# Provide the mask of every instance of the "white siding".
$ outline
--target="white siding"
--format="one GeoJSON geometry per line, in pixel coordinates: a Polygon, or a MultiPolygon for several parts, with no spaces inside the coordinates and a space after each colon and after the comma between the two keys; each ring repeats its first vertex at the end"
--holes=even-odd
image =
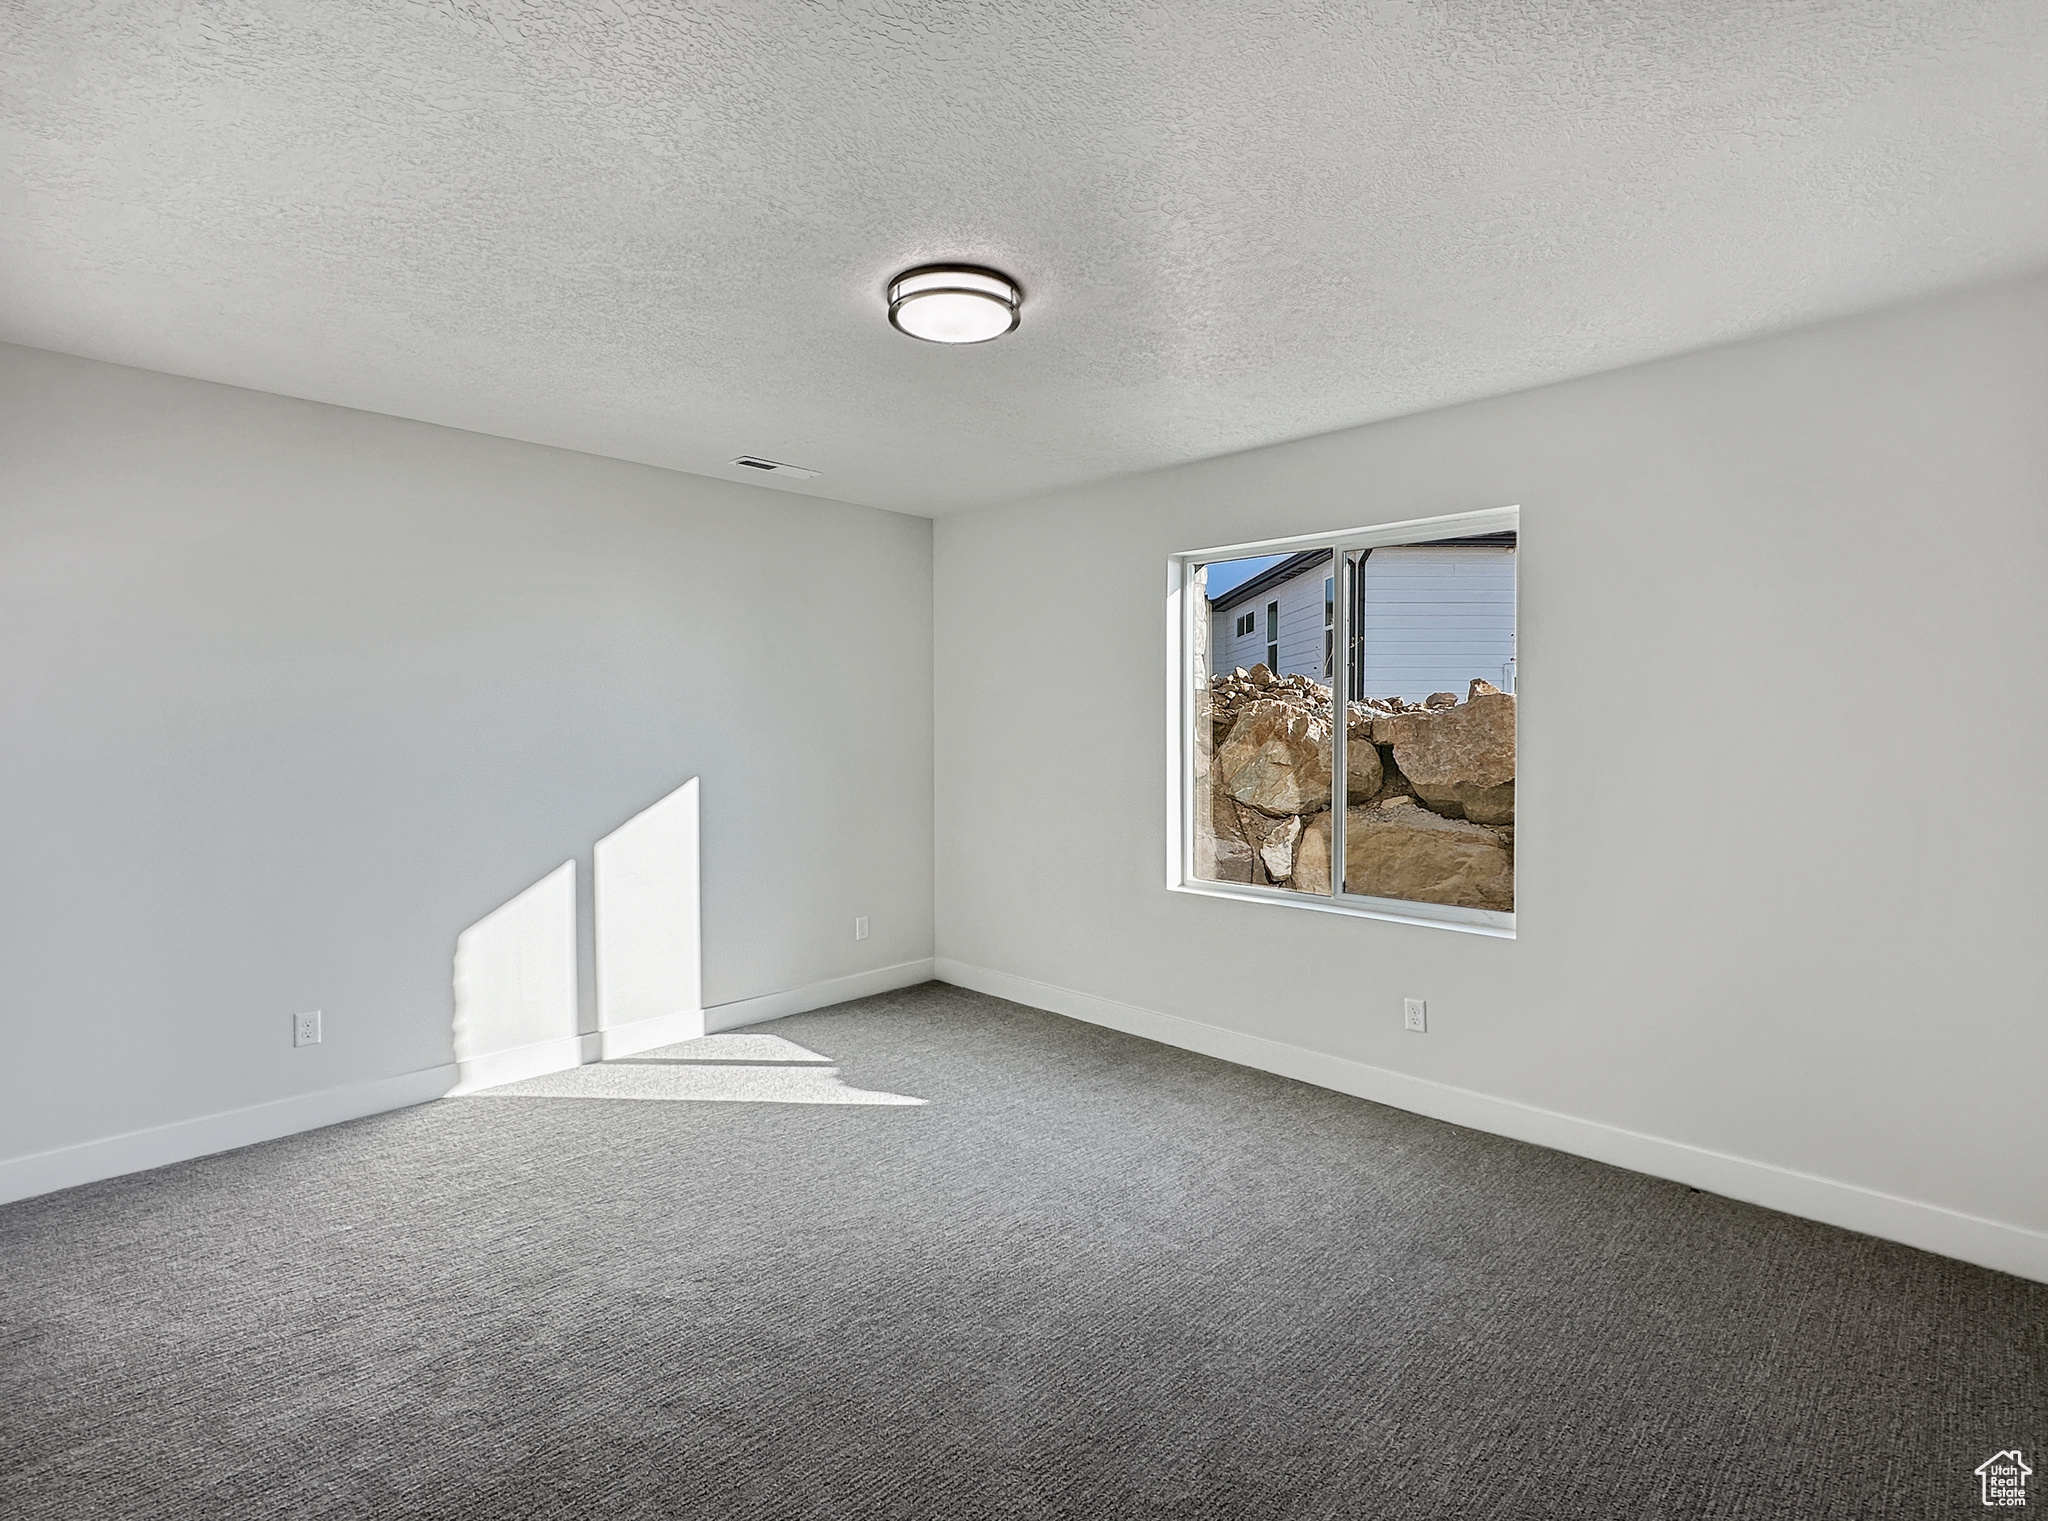
{"type": "Polygon", "coordinates": [[[1515,550],[1505,547],[1478,546],[1398,547],[1375,549],[1365,562],[1363,696],[1398,696],[1417,702],[1438,691],[1453,691],[1463,698],[1474,676],[1510,691],[1515,628],[1515,550]]]}
{"type": "Polygon", "coordinates": [[[1265,598],[1255,602],[1232,606],[1213,614],[1215,669],[1226,673],[1234,667],[1249,668],[1266,657],[1265,598]],[[1239,619],[1248,612],[1256,614],[1254,631],[1240,638],[1234,632],[1239,619]]]}
{"type": "Polygon", "coordinates": [[[1212,649],[1216,652],[1214,668],[1224,673],[1237,666],[1248,668],[1266,660],[1269,646],[1268,607],[1276,601],[1279,605],[1280,650],[1278,674],[1304,674],[1324,680],[1323,649],[1324,583],[1330,571],[1328,560],[1254,596],[1253,600],[1212,612],[1212,649]],[[1248,612],[1255,615],[1254,630],[1241,638],[1234,633],[1238,619],[1248,612]]]}
{"type": "MultiPolygon", "coordinates": [[[[1512,691],[1510,662],[1514,652],[1514,549],[1494,546],[1398,546],[1374,550],[1365,563],[1364,695],[1420,700],[1437,691],[1465,693],[1473,676],[1512,691]]],[[[1277,674],[1305,674],[1323,680],[1324,583],[1330,569],[1327,561],[1212,616],[1214,669],[1248,668],[1268,658],[1268,605],[1279,602],[1280,656],[1277,674]],[[1234,634],[1238,618],[1254,613],[1254,630],[1241,637],[1234,634]]]]}
{"type": "Polygon", "coordinates": [[[1287,581],[1268,596],[1270,601],[1276,595],[1280,603],[1280,665],[1276,674],[1304,674],[1319,680],[1324,679],[1323,654],[1323,633],[1324,583],[1329,574],[1329,565],[1326,561],[1287,581]]]}

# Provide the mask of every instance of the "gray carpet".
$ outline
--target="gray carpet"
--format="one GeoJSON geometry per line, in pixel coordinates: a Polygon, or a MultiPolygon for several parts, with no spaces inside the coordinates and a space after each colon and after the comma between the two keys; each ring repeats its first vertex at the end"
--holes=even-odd
{"type": "Polygon", "coordinates": [[[1847,1518],[1981,1516],[1972,1469],[1997,1449],[2048,1439],[2048,1288],[934,985],[761,1026],[803,1054],[765,1052],[801,1075],[762,1079],[759,1049],[654,1054],[603,1093],[505,1092],[435,1104],[0,1208],[0,1514],[12,1518],[833,1518],[1847,1518]],[[703,1086],[720,1063],[734,1066],[739,1103],[703,1086]]]}

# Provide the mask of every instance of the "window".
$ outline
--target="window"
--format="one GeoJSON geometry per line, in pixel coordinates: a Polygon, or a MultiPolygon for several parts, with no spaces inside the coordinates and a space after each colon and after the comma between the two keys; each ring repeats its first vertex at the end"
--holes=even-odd
{"type": "Polygon", "coordinates": [[[1510,935],[1514,924],[1516,572],[1519,512],[1510,508],[1175,557],[1169,887],[1510,935]],[[1322,661],[1315,677],[1313,645],[1295,651],[1293,673],[1282,670],[1279,610],[1288,605],[1305,624],[1319,584],[1323,603],[1322,661]],[[1233,604],[1244,593],[1265,593],[1265,669],[1246,670],[1236,652],[1252,621],[1233,604]]]}
{"type": "Polygon", "coordinates": [[[1238,618],[1235,631],[1237,637],[1242,638],[1249,635],[1254,631],[1255,623],[1255,614],[1247,613],[1238,618]]]}

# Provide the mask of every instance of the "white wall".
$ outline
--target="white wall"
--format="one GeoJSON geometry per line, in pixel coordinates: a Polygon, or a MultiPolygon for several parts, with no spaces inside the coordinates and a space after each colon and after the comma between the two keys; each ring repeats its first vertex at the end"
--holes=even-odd
{"type": "Polygon", "coordinates": [[[2048,712],[2030,659],[2048,637],[2048,283],[2038,278],[1520,394],[958,517],[936,524],[939,969],[1104,1019],[1128,1018],[1169,1037],[1265,1056],[1582,1149],[1919,1240],[2048,1275],[2048,1028],[2040,975],[2048,899],[2048,712]],[[1517,939],[1510,941],[1164,891],[1164,561],[1176,550],[1509,504],[1521,504],[1517,939]],[[1089,679],[1025,686],[1003,680],[1013,629],[1048,629],[1034,657],[1089,679]],[[1429,999],[1429,1034],[1402,1032],[1401,996],[1429,999]]]}
{"type": "Polygon", "coordinates": [[[0,347],[0,846],[0,1161],[128,1131],[444,1066],[451,1060],[451,975],[458,936],[569,860],[578,862],[582,1028],[591,1029],[590,847],[691,777],[701,777],[704,1000],[712,1006],[928,958],[932,950],[929,521],[28,350],[0,347]],[[322,1008],[325,1043],[295,1051],[290,1015],[322,1008]],[[864,659],[854,669],[831,657],[854,630],[864,659]],[[872,938],[852,940],[854,915],[870,916],[872,938]]]}

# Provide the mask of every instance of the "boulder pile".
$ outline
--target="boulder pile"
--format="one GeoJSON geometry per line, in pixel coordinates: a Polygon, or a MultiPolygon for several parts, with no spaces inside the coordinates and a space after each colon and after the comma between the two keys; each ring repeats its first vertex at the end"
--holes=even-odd
{"type": "MultiPolygon", "coordinates": [[[[1415,705],[1397,698],[1345,703],[1346,746],[1344,890],[1356,894],[1497,910],[1513,908],[1515,698],[1475,679],[1465,697],[1442,691],[1415,705]]],[[[1334,716],[1331,689],[1304,676],[1276,676],[1264,664],[1216,675],[1198,696],[1195,718],[1195,875],[1202,880],[1269,885],[1321,894],[1329,891],[1334,716]]]]}

